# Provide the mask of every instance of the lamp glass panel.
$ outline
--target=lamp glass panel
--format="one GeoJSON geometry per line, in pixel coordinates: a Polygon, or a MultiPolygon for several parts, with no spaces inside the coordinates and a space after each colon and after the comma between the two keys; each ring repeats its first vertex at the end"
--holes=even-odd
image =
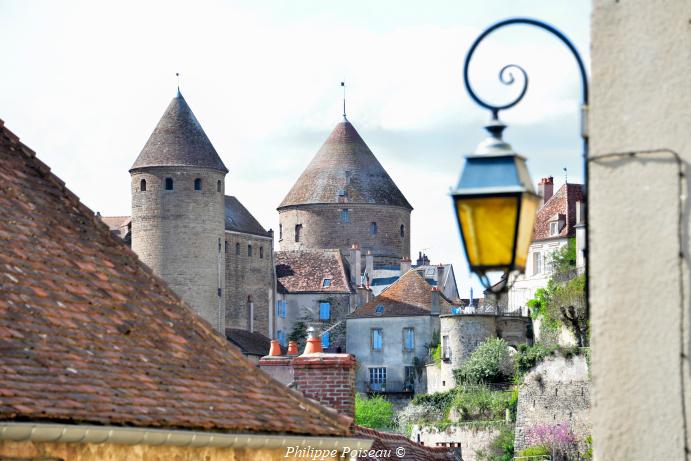
{"type": "Polygon", "coordinates": [[[498,196],[466,198],[457,196],[456,201],[457,213],[464,239],[468,259],[471,267],[493,267],[510,266],[512,262],[514,249],[514,240],[518,210],[519,196],[498,196]]]}
{"type": "Polygon", "coordinates": [[[516,247],[515,268],[522,271],[525,269],[528,252],[533,236],[533,231],[536,218],[536,215],[540,200],[538,196],[530,193],[523,193],[521,199],[521,207],[519,224],[516,247]]]}

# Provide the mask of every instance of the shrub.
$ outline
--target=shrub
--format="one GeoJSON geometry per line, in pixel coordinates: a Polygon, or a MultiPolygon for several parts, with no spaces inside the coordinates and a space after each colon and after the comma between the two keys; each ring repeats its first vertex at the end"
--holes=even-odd
{"type": "Polygon", "coordinates": [[[447,410],[454,399],[456,392],[454,389],[446,392],[438,392],[430,394],[416,394],[412,400],[412,405],[430,405],[438,409],[443,413],[447,410]]]}
{"type": "Polygon", "coordinates": [[[511,379],[513,373],[507,365],[511,364],[512,358],[509,352],[507,344],[502,338],[489,338],[481,343],[459,369],[453,371],[457,384],[464,384],[491,383],[503,382],[511,379]]]}
{"type": "Polygon", "coordinates": [[[536,446],[532,446],[518,452],[516,456],[520,457],[521,456],[527,457],[532,456],[543,456],[547,455],[547,456],[551,455],[551,450],[545,446],[540,445],[536,446]]]}
{"type": "Polygon", "coordinates": [[[492,391],[488,387],[480,385],[469,385],[459,387],[453,401],[452,407],[458,412],[459,420],[463,421],[480,420],[499,420],[504,419],[506,410],[510,408],[511,403],[512,393],[504,391],[492,391]]]}
{"type": "Polygon", "coordinates": [[[476,453],[478,461],[512,461],[514,454],[514,434],[512,428],[505,424],[497,437],[493,439],[487,450],[477,450],[476,453]]]}
{"type": "Polygon", "coordinates": [[[577,439],[567,422],[554,425],[538,425],[527,429],[526,434],[526,439],[529,444],[535,446],[542,446],[546,447],[558,457],[554,459],[571,459],[577,457],[577,439]]]}
{"type": "Polygon", "coordinates": [[[355,412],[355,420],[358,425],[370,428],[379,429],[387,429],[395,426],[395,422],[393,405],[382,396],[374,396],[368,399],[360,397],[360,395],[356,393],[355,412]]]}
{"type": "Polygon", "coordinates": [[[556,349],[555,347],[551,347],[540,343],[531,346],[523,345],[519,345],[518,353],[515,359],[515,373],[517,380],[521,380],[522,376],[544,359],[546,357],[552,354],[556,349]]]}
{"type": "Polygon", "coordinates": [[[398,412],[397,417],[398,427],[399,431],[410,435],[413,424],[422,424],[426,425],[432,422],[436,422],[445,421],[446,414],[444,409],[440,409],[429,403],[423,402],[416,404],[412,402],[398,412]]]}

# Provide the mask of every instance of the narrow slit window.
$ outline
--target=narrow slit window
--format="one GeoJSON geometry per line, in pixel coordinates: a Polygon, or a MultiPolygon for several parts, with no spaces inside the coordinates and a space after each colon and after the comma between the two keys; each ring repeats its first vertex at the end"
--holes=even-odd
{"type": "Polygon", "coordinates": [[[240,243],[236,243],[235,248],[235,253],[236,255],[240,255],[240,243]]]}
{"type": "Polygon", "coordinates": [[[194,181],[194,190],[197,191],[201,191],[202,187],[202,182],[201,178],[196,178],[194,181]]]}
{"type": "Polygon", "coordinates": [[[370,234],[372,235],[376,235],[378,230],[376,222],[371,222],[370,227],[370,234]]]}
{"type": "Polygon", "coordinates": [[[173,190],[173,179],[174,178],[169,177],[165,178],[165,190],[173,190]]]}
{"type": "Polygon", "coordinates": [[[260,259],[263,259],[264,255],[264,251],[263,246],[260,246],[259,251],[259,255],[260,259]]]}
{"type": "Polygon", "coordinates": [[[146,181],[145,179],[141,179],[140,184],[140,191],[145,191],[147,190],[147,186],[146,181]]]}
{"type": "Polygon", "coordinates": [[[400,235],[401,237],[405,237],[405,225],[402,224],[400,227],[400,235]]]}
{"type": "Polygon", "coordinates": [[[299,224],[295,226],[295,242],[300,242],[301,236],[302,226],[303,225],[299,224]]]}
{"type": "Polygon", "coordinates": [[[222,192],[222,184],[221,180],[218,180],[217,183],[217,192],[222,192]]]}
{"type": "Polygon", "coordinates": [[[252,246],[250,243],[247,248],[247,255],[248,257],[252,257],[253,251],[252,246]]]}

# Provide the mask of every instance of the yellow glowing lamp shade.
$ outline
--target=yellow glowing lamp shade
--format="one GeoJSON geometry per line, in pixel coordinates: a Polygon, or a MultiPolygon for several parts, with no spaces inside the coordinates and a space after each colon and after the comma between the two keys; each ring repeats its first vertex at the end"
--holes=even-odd
{"type": "Polygon", "coordinates": [[[524,270],[529,246],[531,242],[536,210],[538,203],[537,197],[530,194],[508,194],[500,196],[472,197],[457,197],[455,201],[456,211],[469,264],[471,269],[483,272],[491,270],[524,270]]]}
{"type": "Polygon", "coordinates": [[[528,251],[532,238],[534,224],[539,203],[539,197],[535,192],[523,157],[515,153],[511,147],[500,138],[504,125],[495,120],[487,129],[492,135],[481,144],[475,154],[466,156],[466,162],[457,187],[452,193],[454,208],[470,269],[482,277],[489,271],[500,271],[506,274],[513,271],[521,271],[525,269],[528,251]]]}

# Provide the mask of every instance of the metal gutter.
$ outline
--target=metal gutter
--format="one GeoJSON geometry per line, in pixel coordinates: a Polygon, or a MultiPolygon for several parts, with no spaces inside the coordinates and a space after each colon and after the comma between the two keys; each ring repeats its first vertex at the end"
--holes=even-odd
{"type": "Polygon", "coordinates": [[[0,422],[0,440],[63,443],[106,443],[132,445],[141,444],[155,446],[169,445],[178,446],[199,447],[272,449],[292,447],[323,449],[336,449],[340,451],[346,448],[352,450],[366,450],[370,448],[373,440],[345,437],[257,434],[223,433],[125,427],[77,425],[45,423],[0,422]]]}

